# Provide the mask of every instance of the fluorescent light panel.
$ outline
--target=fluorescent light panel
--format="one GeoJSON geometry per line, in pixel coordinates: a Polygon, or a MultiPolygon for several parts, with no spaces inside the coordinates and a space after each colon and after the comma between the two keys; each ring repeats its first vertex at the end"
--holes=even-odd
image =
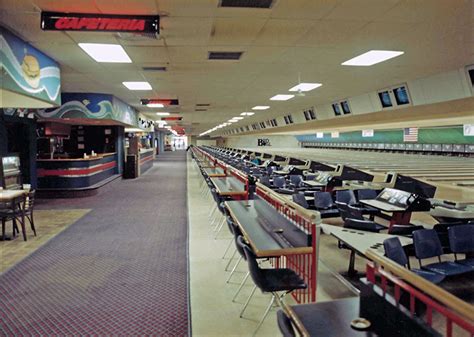
{"type": "MultiPolygon", "coordinates": [[[[130,90],[152,90],[152,89],[151,85],[147,82],[141,81],[125,81],[127,82],[122,82],[124,86],[128,88],[130,90]]],[[[151,107],[148,105],[147,105],[147,106],[151,107]]]]}
{"type": "Polygon", "coordinates": [[[294,97],[294,95],[293,95],[280,94],[276,95],[270,98],[270,100],[279,101],[286,101],[294,97]]]}
{"type": "Polygon", "coordinates": [[[240,120],[244,119],[244,117],[234,117],[231,119],[240,120]]]}
{"type": "Polygon", "coordinates": [[[157,112],[156,115],[161,116],[168,116],[171,114],[168,112],[157,112]]]}
{"type": "Polygon", "coordinates": [[[320,83],[299,83],[299,84],[289,89],[289,91],[293,92],[297,92],[299,91],[304,92],[313,90],[323,85],[320,83]]]}
{"type": "Polygon", "coordinates": [[[97,62],[106,63],[132,63],[132,61],[121,45],[115,44],[86,43],[78,43],[79,47],[82,49],[91,57],[97,62]]]}
{"type": "Polygon", "coordinates": [[[146,105],[147,107],[154,108],[162,108],[165,106],[161,103],[150,103],[146,105]]]}
{"type": "Polygon", "coordinates": [[[270,108],[270,106],[255,106],[251,109],[254,110],[266,110],[270,108]]]}
{"type": "Polygon", "coordinates": [[[375,50],[371,50],[367,52],[351,59],[342,63],[342,65],[351,66],[370,66],[390,59],[404,54],[404,51],[375,50]]]}
{"type": "Polygon", "coordinates": [[[242,112],[241,115],[244,116],[251,116],[255,114],[254,112],[242,112]]]}

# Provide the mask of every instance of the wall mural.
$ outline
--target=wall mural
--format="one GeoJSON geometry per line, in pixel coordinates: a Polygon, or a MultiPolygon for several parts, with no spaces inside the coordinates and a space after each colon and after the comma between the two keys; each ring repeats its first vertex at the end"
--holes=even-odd
{"type": "Polygon", "coordinates": [[[62,99],[63,103],[59,108],[41,109],[36,110],[35,113],[39,118],[79,118],[102,119],[112,119],[129,125],[138,126],[138,115],[135,109],[112,95],[105,94],[85,93],[62,93],[62,99]]]}
{"type": "Polygon", "coordinates": [[[0,76],[0,80],[3,89],[5,89],[37,98],[57,105],[61,104],[60,97],[60,69],[58,63],[24,41],[12,34],[2,27],[0,27],[0,67],[1,71],[0,76]]]}

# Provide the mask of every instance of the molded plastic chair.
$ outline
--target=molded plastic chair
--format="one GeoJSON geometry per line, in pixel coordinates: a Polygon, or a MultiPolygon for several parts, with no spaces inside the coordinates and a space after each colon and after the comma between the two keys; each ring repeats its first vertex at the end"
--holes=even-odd
{"type": "Polygon", "coordinates": [[[271,183],[269,177],[267,176],[262,176],[259,178],[259,182],[268,187],[271,187],[271,183]]]}
{"type": "Polygon", "coordinates": [[[373,217],[371,217],[372,221],[374,216],[380,213],[380,211],[372,207],[361,205],[359,205],[353,190],[337,190],[335,196],[336,203],[337,202],[341,202],[349,205],[355,207],[359,208],[361,212],[365,214],[369,214],[373,217]]]}
{"type": "Polygon", "coordinates": [[[276,175],[273,179],[273,186],[277,188],[284,188],[286,185],[285,177],[277,176],[276,175]]]}
{"type": "Polygon", "coordinates": [[[303,179],[301,175],[290,175],[290,184],[295,187],[297,188],[301,186],[302,184],[303,179]]]}
{"type": "Polygon", "coordinates": [[[284,337],[294,337],[296,336],[290,319],[289,318],[281,309],[277,313],[277,321],[279,329],[283,336],[284,337]]]}
{"type": "Polygon", "coordinates": [[[471,267],[450,261],[441,262],[441,256],[443,253],[442,247],[436,231],[432,229],[424,229],[413,232],[413,238],[415,251],[415,255],[419,262],[421,268],[447,276],[457,275],[469,272],[473,270],[471,267]],[[432,258],[433,257],[438,257],[439,262],[422,266],[421,259],[432,258]]]}
{"type": "Polygon", "coordinates": [[[339,215],[339,211],[335,204],[334,203],[331,194],[328,192],[314,192],[314,209],[315,209],[320,212],[321,218],[338,217],[339,215]]]}
{"type": "Polygon", "coordinates": [[[360,189],[356,191],[357,193],[357,200],[371,200],[376,198],[378,194],[378,191],[373,189],[360,189]]]}
{"type": "Polygon", "coordinates": [[[357,204],[357,200],[353,191],[354,190],[337,190],[335,194],[335,198],[336,202],[339,202],[350,205],[354,205],[357,204]]]}
{"type": "Polygon", "coordinates": [[[275,166],[269,166],[266,168],[267,174],[271,175],[276,168],[275,166]]]}
{"type": "Polygon", "coordinates": [[[335,203],[339,211],[341,217],[344,221],[348,218],[363,220],[366,220],[363,216],[361,211],[357,208],[352,207],[348,204],[336,201],[335,203]]]}
{"type": "Polygon", "coordinates": [[[259,266],[257,262],[257,259],[251,248],[245,243],[241,235],[238,239],[239,244],[243,248],[248,264],[250,275],[255,284],[255,285],[241,312],[240,317],[242,317],[244,312],[250,301],[257,287],[263,292],[267,292],[272,293],[272,298],[261,319],[254,333],[254,336],[264,321],[277,297],[280,299],[286,294],[297,289],[305,289],[308,287],[302,278],[291,269],[284,268],[274,269],[264,269],[259,266]],[[277,292],[281,291],[285,293],[281,297],[277,292]]]}
{"type": "Polygon", "coordinates": [[[382,230],[387,229],[386,227],[375,222],[370,220],[352,219],[354,218],[346,218],[344,221],[344,226],[345,228],[349,228],[366,231],[379,233],[382,230]]]}
{"type": "Polygon", "coordinates": [[[449,240],[448,229],[455,226],[461,225],[465,225],[467,223],[465,222],[455,222],[453,223],[439,223],[437,224],[432,228],[436,231],[441,243],[443,250],[444,253],[447,254],[452,253],[449,240]]]}
{"type": "Polygon", "coordinates": [[[297,193],[292,195],[292,200],[296,203],[304,208],[309,209],[310,207],[303,193],[297,193]]]}
{"type": "MultiPolygon", "coordinates": [[[[398,237],[392,237],[394,238],[385,239],[383,243],[385,251],[385,255],[390,259],[399,264],[409,269],[409,261],[398,237]]],[[[429,281],[436,284],[444,280],[445,276],[437,273],[423,270],[415,269],[410,270],[419,276],[424,278],[429,281]]]]}
{"type": "Polygon", "coordinates": [[[460,260],[457,259],[457,254],[461,253],[464,254],[470,254],[474,253],[474,225],[459,225],[448,228],[448,233],[450,246],[453,253],[455,254],[456,262],[474,268],[474,259],[473,257],[460,260]]]}

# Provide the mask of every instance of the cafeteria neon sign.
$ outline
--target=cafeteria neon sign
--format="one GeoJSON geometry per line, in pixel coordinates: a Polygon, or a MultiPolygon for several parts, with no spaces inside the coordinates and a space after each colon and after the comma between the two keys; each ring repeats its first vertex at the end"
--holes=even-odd
{"type": "Polygon", "coordinates": [[[41,17],[41,28],[44,30],[71,31],[98,31],[121,32],[155,33],[159,33],[159,16],[147,16],[119,15],[97,14],[65,13],[49,12],[42,12],[41,17]]]}

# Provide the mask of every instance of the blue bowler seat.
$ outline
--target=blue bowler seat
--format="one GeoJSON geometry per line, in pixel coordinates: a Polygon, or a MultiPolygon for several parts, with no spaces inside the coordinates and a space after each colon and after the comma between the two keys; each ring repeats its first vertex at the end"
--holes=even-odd
{"type": "Polygon", "coordinates": [[[415,251],[415,255],[419,261],[420,265],[423,269],[438,273],[447,276],[452,276],[467,273],[474,270],[470,267],[456,262],[448,261],[441,261],[441,256],[443,252],[440,240],[435,230],[431,229],[421,229],[413,232],[413,238],[415,251]],[[422,266],[421,259],[432,258],[433,257],[438,257],[439,262],[422,266]]]}
{"type": "Polygon", "coordinates": [[[467,224],[465,225],[461,225],[455,226],[448,228],[448,232],[449,242],[451,250],[455,255],[456,261],[457,263],[471,267],[474,271],[474,257],[469,257],[462,260],[457,260],[457,254],[474,254],[474,225],[467,224]]]}
{"type": "MultiPolygon", "coordinates": [[[[394,238],[385,239],[383,243],[385,251],[385,255],[390,259],[399,264],[405,267],[409,266],[408,265],[408,259],[404,250],[398,237],[392,237],[394,238]]],[[[417,269],[412,269],[411,271],[419,276],[424,278],[429,281],[436,284],[440,282],[445,279],[444,275],[438,273],[417,269]]]]}

